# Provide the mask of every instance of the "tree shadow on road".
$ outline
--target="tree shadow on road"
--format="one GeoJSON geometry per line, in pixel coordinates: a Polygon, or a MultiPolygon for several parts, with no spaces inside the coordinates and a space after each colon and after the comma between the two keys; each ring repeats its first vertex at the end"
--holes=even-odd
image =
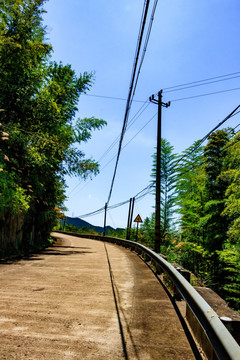
{"type": "Polygon", "coordinates": [[[64,256],[77,254],[82,255],[86,254],[93,253],[92,251],[78,251],[68,250],[70,251],[64,250],[62,251],[58,249],[48,249],[42,253],[43,255],[60,256],[64,256]]]}
{"type": "Polygon", "coordinates": [[[10,265],[19,263],[21,261],[39,261],[44,260],[44,256],[61,256],[78,255],[82,255],[94,253],[93,251],[79,250],[78,251],[77,249],[90,249],[91,248],[83,247],[61,246],[57,245],[59,246],[54,246],[50,249],[49,247],[44,250],[37,252],[32,253],[20,252],[16,254],[7,256],[7,257],[0,259],[0,265],[10,265]],[[66,249],[76,249],[77,250],[73,250],[60,250],[62,249],[66,249]]]}

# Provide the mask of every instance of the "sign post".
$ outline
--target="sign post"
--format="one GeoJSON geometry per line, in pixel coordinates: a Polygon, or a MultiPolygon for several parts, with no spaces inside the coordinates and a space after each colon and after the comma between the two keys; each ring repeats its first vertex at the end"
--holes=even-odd
{"type": "Polygon", "coordinates": [[[137,242],[138,239],[138,227],[139,223],[142,223],[143,222],[139,214],[138,214],[134,221],[135,222],[137,223],[136,240],[137,242]]]}

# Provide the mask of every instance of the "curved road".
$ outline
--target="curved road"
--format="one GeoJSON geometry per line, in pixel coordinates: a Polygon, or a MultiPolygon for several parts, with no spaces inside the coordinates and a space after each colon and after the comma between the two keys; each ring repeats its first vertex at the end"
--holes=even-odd
{"type": "Polygon", "coordinates": [[[112,244],[55,233],[58,240],[54,246],[41,253],[22,260],[0,264],[0,359],[13,360],[39,360],[43,359],[54,360],[71,359],[82,360],[134,360],[186,360],[195,359],[183,329],[170,300],[159,282],[143,261],[134,253],[112,244]]]}

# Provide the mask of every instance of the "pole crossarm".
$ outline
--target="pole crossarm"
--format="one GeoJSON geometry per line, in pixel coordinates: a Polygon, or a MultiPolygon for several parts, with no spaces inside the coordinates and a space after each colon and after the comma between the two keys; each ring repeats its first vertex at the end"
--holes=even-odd
{"type": "Polygon", "coordinates": [[[166,103],[163,102],[159,100],[159,94],[160,95],[162,96],[162,91],[164,90],[160,90],[158,94],[158,99],[155,98],[155,95],[153,95],[149,97],[149,101],[155,104],[159,104],[159,101],[161,102],[161,106],[166,108],[170,106],[171,104],[171,102],[169,101],[166,103]]]}

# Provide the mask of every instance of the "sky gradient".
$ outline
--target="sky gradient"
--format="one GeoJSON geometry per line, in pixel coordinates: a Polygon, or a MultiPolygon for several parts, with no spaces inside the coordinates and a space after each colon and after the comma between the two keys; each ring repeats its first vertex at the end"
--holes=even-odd
{"type": "MultiPolygon", "coordinates": [[[[93,0],[86,1],[78,0],[48,0],[44,6],[48,13],[44,15],[44,23],[47,27],[47,37],[54,50],[52,59],[65,64],[71,64],[76,73],[93,72],[95,80],[90,92],[80,97],[78,117],[82,118],[94,116],[106,120],[108,124],[103,130],[93,133],[92,139],[80,147],[88,157],[98,160],[121,132],[126,104],[126,100],[116,100],[88,95],[96,95],[126,99],[128,94],[143,4],[140,0],[105,1],[93,0]]],[[[159,1],[156,11],[149,43],[134,99],[144,101],[160,90],[173,86],[232,73],[240,71],[239,60],[240,52],[239,48],[240,28],[239,24],[240,4],[238,0],[205,0],[201,1],[183,0],[159,1]]],[[[176,153],[180,153],[207,133],[235,108],[240,104],[240,72],[228,80],[172,92],[163,91],[163,101],[171,101],[171,106],[163,111],[162,137],[166,138],[174,147],[176,153]],[[179,100],[187,97],[239,88],[239,89],[207,96],[179,100]]],[[[129,142],[121,154],[110,205],[124,201],[132,197],[149,184],[152,165],[152,155],[155,151],[157,122],[157,106],[151,103],[127,131],[123,143],[123,147],[129,142]]],[[[77,178],[67,178],[67,216],[77,216],[102,208],[107,200],[113,174],[118,144],[100,162],[100,174],[91,181],[84,181],[77,178]]],[[[125,227],[127,222],[128,204],[109,212],[106,224],[116,227],[125,227]]],[[[134,215],[140,214],[143,219],[151,214],[154,204],[154,195],[149,195],[136,204],[134,215]]],[[[89,223],[103,226],[103,213],[97,216],[85,218],[89,223]]],[[[143,103],[134,101],[129,118],[130,122],[143,103]]],[[[225,124],[234,127],[240,122],[240,116],[238,114],[225,124]]],[[[154,0],[150,4],[150,15],[154,0]]]]}

